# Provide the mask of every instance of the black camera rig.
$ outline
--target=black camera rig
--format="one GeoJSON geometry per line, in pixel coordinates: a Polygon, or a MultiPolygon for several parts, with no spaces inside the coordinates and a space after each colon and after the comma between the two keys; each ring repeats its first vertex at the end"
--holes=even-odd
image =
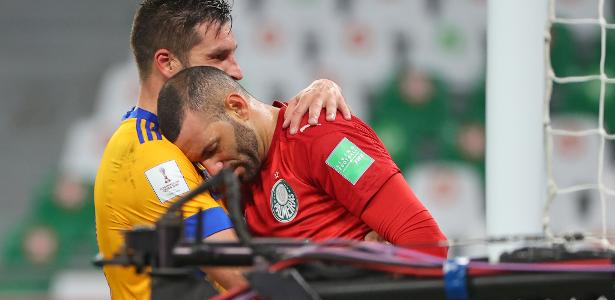
{"type": "MultiPolygon", "coordinates": [[[[304,240],[270,239],[253,239],[243,218],[239,182],[230,170],[223,171],[176,201],[158,221],[154,228],[140,227],[125,233],[125,247],[110,260],[97,260],[96,265],[119,265],[134,267],[137,272],[147,272],[152,278],[152,299],[206,299],[210,297],[217,299],[248,299],[255,297],[262,299],[453,299],[598,299],[602,297],[615,300],[615,267],[613,263],[613,252],[609,250],[570,251],[563,245],[522,248],[502,255],[499,263],[493,264],[481,259],[443,259],[426,255],[411,249],[376,243],[338,240],[316,243],[304,240]],[[239,242],[204,242],[199,239],[188,241],[183,236],[182,205],[197,195],[213,189],[222,194],[227,202],[231,219],[239,239],[239,242]],[[203,266],[251,266],[251,271],[246,274],[250,286],[219,295],[207,283],[197,269],[203,266]]],[[[202,220],[198,219],[196,227],[196,237],[202,236],[202,220]]]]}

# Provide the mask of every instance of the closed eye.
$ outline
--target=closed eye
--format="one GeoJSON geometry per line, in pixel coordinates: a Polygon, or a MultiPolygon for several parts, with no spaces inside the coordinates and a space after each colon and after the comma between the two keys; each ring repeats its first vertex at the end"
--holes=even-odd
{"type": "Polygon", "coordinates": [[[237,45],[236,44],[235,48],[228,48],[224,49],[224,48],[214,50],[209,56],[211,58],[216,60],[223,61],[227,59],[229,55],[231,55],[237,49],[237,45]]]}
{"type": "Polygon", "coordinates": [[[212,58],[219,61],[223,61],[228,57],[228,53],[220,53],[222,54],[214,55],[212,58]]]}
{"type": "Polygon", "coordinates": [[[218,142],[216,141],[204,148],[202,152],[201,157],[203,160],[207,159],[214,155],[216,151],[218,146],[218,142]]]}

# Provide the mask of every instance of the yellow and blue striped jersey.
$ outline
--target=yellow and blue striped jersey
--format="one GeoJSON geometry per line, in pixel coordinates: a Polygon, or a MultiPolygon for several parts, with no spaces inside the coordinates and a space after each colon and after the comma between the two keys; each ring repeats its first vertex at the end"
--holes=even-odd
{"type": "MultiPolygon", "coordinates": [[[[120,249],[123,244],[123,231],[130,229],[137,225],[152,225],[178,197],[200,184],[203,180],[198,171],[178,148],[162,136],[158,128],[157,115],[140,108],[134,108],[125,115],[121,124],[109,141],[102,157],[96,178],[94,189],[97,239],[100,253],[107,259],[120,249]]],[[[226,212],[219,202],[212,198],[210,194],[203,194],[183,206],[185,229],[184,235],[188,238],[194,238],[199,209],[202,209],[203,227],[203,238],[232,226],[226,212]]],[[[105,266],[104,270],[111,292],[112,299],[150,299],[150,282],[148,276],[136,274],[135,269],[115,266],[105,266]]]]}

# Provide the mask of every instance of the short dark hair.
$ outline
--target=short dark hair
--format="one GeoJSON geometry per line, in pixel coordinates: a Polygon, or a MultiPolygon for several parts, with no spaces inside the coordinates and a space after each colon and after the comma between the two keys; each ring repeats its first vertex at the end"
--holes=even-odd
{"type": "Polygon", "coordinates": [[[166,48],[176,55],[183,65],[187,65],[187,55],[190,49],[201,41],[196,29],[198,25],[206,22],[216,26],[217,34],[228,21],[232,23],[231,10],[232,5],[225,0],[144,0],[138,10],[133,21],[131,36],[131,47],[138,67],[141,80],[145,80],[151,72],[153,56],[158,49],[166,48]]]}
{"type": "Polygon", "coordinates": [[[173,76],[164,84],[159,94],[157,108],[159,126],[161,131],[169,141],[175,142],[180,134],[182,124],[186,110],[204,112],[214,120],[224,120],[229,118],[224,108],[224,100],[231,92],[236,92],[248,98],[253,98],[240,84],[223,71],[211,66],[197,66],[184,69],[173,76]]]}

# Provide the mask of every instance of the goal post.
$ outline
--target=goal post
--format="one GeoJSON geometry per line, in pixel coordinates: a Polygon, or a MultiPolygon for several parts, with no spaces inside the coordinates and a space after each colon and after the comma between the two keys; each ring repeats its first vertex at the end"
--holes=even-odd
{"type": "MultiPolygon", "coordinates": [[[[545,79],[545,31],[547,18],[548,4],[546,0],[489,0],[487,6],[487,44],[486,159],[486,216],[487,234],[491,236],[537,234],[542,232],[542,214],[546,196],[546,183],[543,121],[544,117],[545,79]]],[[[501,246],[494,246],[489,249],[490,258],[495,261],[502,250],[508,249],[501,246]]]]}

